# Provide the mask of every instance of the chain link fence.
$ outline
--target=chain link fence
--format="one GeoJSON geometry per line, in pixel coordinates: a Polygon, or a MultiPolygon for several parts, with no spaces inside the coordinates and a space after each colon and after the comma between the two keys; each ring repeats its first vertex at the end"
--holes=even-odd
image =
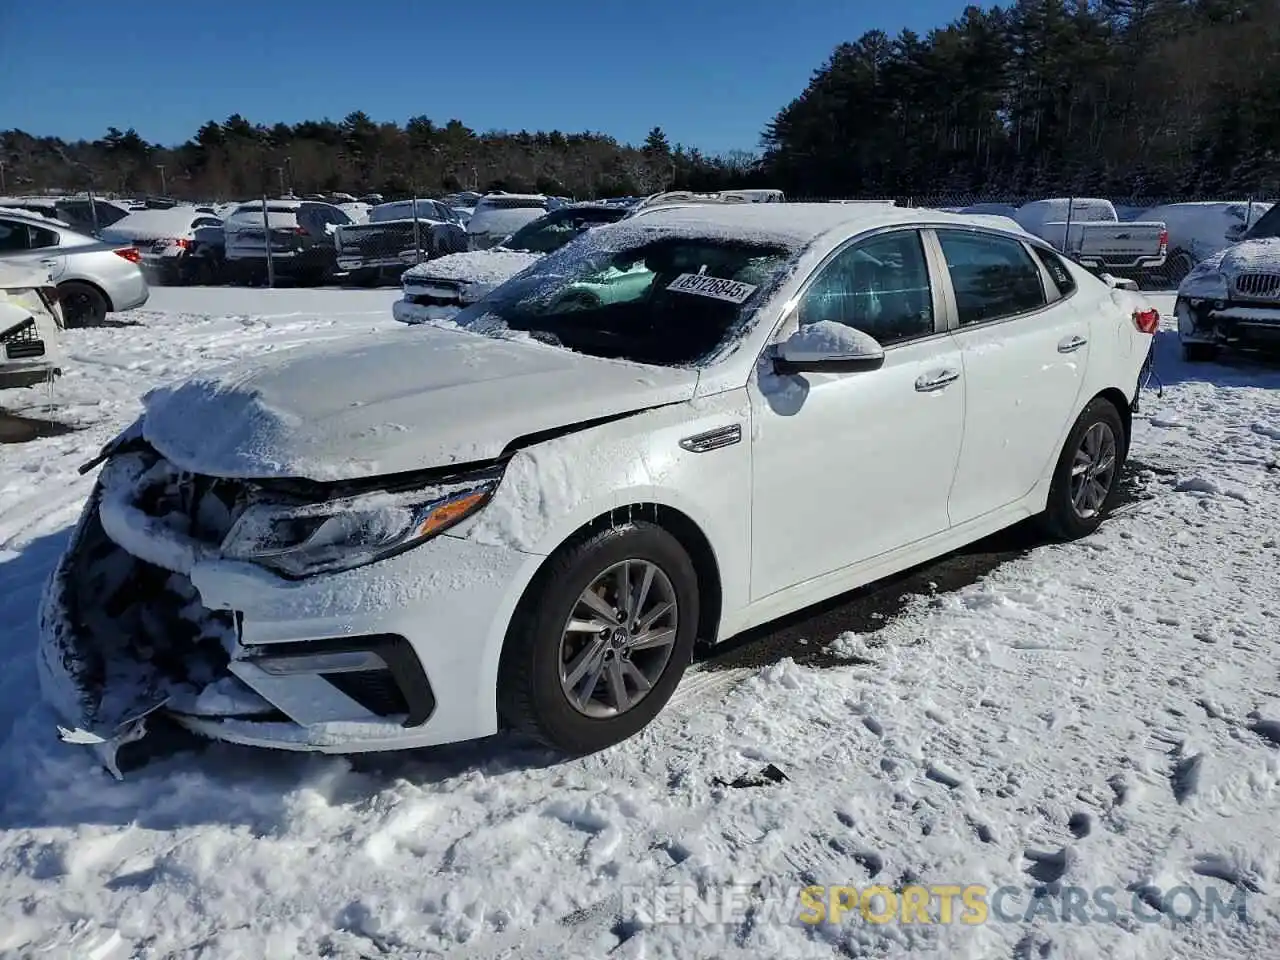
{"type": "MultiPolygon", "coordinates": [[[[397,201],[404,210],[383,211],[375,221],[337,227],[318,241],[315,257],[325,268],[314,274],[321,282],[349,286],[397,286],[405,270],[419,263],[469,249],[466,228],[446,205],[431,198],[397,201]]],[[[1174,287],[1199,260],[1234,241],[1272,207],[1272,197],[1134,196],[1091,197],[1089,205],[1077,198],[1051,219],[1079,222],[1110,218],[1110,211],[1095,201],[1109,201],[1119,222],[1164,221],[1168,232],[1168,256],[1163,266],[1133,272],[1142,287],[1174,287]]],[[[1030,202],[1051,199],[1043,195],[961,191],[919,195],[870,195],[835,197],[789,196],[786,202],[861,203],[892,203],[899,207],[933,209],[1018,219],[1018,210],[1030,202]]],[[[225,275],[222,282],[239,283],[237,276],[225,275]]],[[[1064,243],[1071,230],[1058,228],[1064,243]]]]}

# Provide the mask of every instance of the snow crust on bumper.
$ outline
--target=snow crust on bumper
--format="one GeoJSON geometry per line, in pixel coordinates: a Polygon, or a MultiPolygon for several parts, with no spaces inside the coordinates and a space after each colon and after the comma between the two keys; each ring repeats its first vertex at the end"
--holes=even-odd
{"type": "Polygon", "coordinates": [[[412,303],[402,299],[394,302],[392,307],[393,317],[396,321],[408,324],[417,324],[437,320],[450,319],[463,309],[461,304],[445,306],[430,306],[412,303]]]}

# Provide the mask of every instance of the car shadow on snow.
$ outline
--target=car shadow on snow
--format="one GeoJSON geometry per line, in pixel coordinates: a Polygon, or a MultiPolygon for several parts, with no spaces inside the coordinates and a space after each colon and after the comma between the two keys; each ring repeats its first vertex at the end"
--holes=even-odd
{"type": "Polygon", "coordinates": [[[1221,351],[1213,361],[1189,363],[1182,358],[1182,351],[1177,332],[1165,330],[1157,334],[1155,344],[1155,377],[1151,384],[1151,389],[1159,385],[1168,386],[1188,382],[1208,382],[1226,386],[1280,388],[1280,353],[1266,353],[1226,350],[1221,351]]]}
{"type": "MultiPolygon", "coordinates": [[[[722,644],[703,649],[698,659],[704,670],[719,670],[764,667],[787,656],[804,665],[826,667],[866,664],[872,662],[855,656],[844,656],[831,651],[828,646],[844,633],[874,633],[887,625],[918,596],[937,597],[973,585],[1000,567],[1050,542],[1033,521],[1024,521],[951,553],[742,634],[722,644]]],[[[1153,480],[1169,473],[1161,468],[1130,459],[1121,479],[1115,509],[1154,497],[1153,480]]]]}
{"type": "MultiPolygon", "coordinates": [[[[242,825],[255,832],[275,833],[306,804],[359,807],[373,802],[382,791],[401,783],[424,790],[460,777],[492,777],[557,766],[562,756],[515,736],[500,735],[465,743],[406,751],[336,757],[260,749],[206,741],[161,719],[145,739],[121,752],[125,782],[114,783],[89,749],[59,742],[53,711],[41,703],[33,657],[40,590],[67,541],[69,529],[34,541],[0,567],[0,642],[0,784],[0,830],[93,824],[169,830],[211,823],[242,825]]],[[[901,613],[915,596],[937,596],[968,586],[1046,542],[1032,523],[1023,523],[948,555],[752,631],[699,655],[697,669],[759,668],[786,657],[816,667],[858,664],[859,660],[838,655],[824,648],[844,632],[875,632],[901,613]]],[[[1132,460],[1121,494],[1121,504],[1152,498],[1154,482],[1164,471],[1132,460]]]]}

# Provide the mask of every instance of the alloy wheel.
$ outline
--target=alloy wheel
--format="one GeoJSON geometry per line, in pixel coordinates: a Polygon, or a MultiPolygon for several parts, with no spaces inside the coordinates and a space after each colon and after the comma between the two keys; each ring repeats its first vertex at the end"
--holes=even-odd
{"type": "Polygon", "coordinates": [[[1115,479],[1117,468],[1117,446],[1116,437],[1110,425],[1104,422],[1095,422],[1084,434],[1076,451],[1071,473],[1070,492],[1073,509],[1081,519],[1090,519],[1098,515],[1107,499],[1115,479]]]}
{"type": "Polygon", "coordinates": [[[629,711],[646,697],[665,671],[678,636],[679,612],[675,589],[670,578],[659,566],[649,561],[634,559],[615,564],[598,575],[578,597],[562,631],[559,653],[560,687],[571,705],[580,713],[593,718],[610,718],[629,711]]]}

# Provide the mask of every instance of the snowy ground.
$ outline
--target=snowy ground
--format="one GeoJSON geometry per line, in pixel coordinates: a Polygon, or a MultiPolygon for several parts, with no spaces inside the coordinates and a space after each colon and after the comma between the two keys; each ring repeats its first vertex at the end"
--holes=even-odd
{"type": "MultiPolygon", "coordinates": [[[[784,660],[762,669],[692,672],[663,716],[645,734],[607,753],[564,763],[502,741],[353,763],[216,746],[178,754],[116,785],[84,753],[53,741],[51,718],[38,703],[32,658],[37,594],[89,487],[74,469],[136,413],[138,394],[196,367],[369,327],[411,337],[388,318],[395,291],[157,290],[135,325],[70,334],[72,363],[54,395],[55,414],[86,429],[0,449],[0,958],[719,957],[899,956],[1036,958],[1280,956],[1280,369],[1250,363],[1185,367],[1162,336],[1159,360],[1167,390],[1138,424],[1134,457],[1152,468],[1140,479],[1148,494],[1086,542],[1042,547],[949,595],[913,597],[879,632],[841,637],[850,664],[822,670],[784,660]],[[1002,913],[1035,915],[1029,923],[870,924],[855,911],[836,925],[787,922],[795,886],[1013,885],[1002,913]],[[1127,888],[1189,886],[1202,903],[1247,892],[1247,916],[1180,922],[1158,912],[1127,888]],[[727,925],[664,923],[653,904],[665,892],[702,891],[707,903],[753,887],[727,925]],[[1115,888],[1115,922],[1060,922],[1069,888],[1115,888]],[[738,789],[724,784],[774,763],[788,779],[738,789]]],[[[37,390],[0,395],[6,409],[40,416],[47,398],[37,390]]],[[[1191,913],[1192,893],[1173,898],[1176,913],[1191,913]]]]}

